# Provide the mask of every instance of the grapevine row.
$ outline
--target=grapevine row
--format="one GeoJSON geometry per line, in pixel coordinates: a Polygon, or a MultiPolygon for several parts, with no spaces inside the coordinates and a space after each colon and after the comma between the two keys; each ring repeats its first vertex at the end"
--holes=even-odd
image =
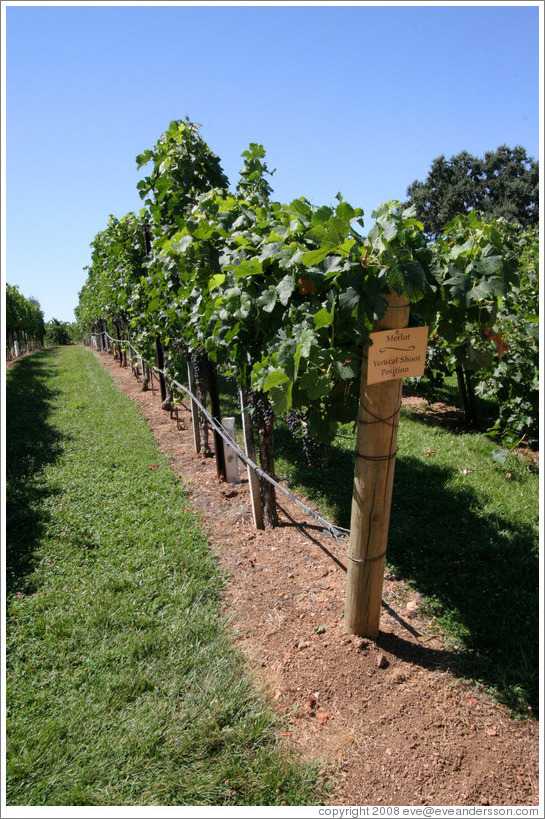
{"type": "MultiPolygon", "coordinates": [[[[263,146],[252,143],[242,155],[244,162],[235,191],[231,190],[218,158],[201,138],[197,124],[174,120],[155,146],[137,157],[137,165],[150,171],[137,185],[145,207],[120,219],[111,216],[107,225],[92,241],[92,259],[76,312],[80,324],[89,332],[110,331],[117,339],[129,335],[136,347],[168,373],[161,390],[165,408],[169,403],[168,381],[180,377],[189,359],[193,364],[200,399],[204,401],[209,364],[236,380],[251,397],[262,469],[274,476],[274,419],[286,413],[294,432],[302,437],[311,460],[319,444],[332,441],[340,423],[356,422],[361,364],[374,323],[385,314],[385,294],[393,290],[413,303],[412,322],[428,325],[448,341],[454,327],[493,328],[499,302],[516,279],[516,259],[509,231],[474,215],[457,217],[432,244],[412,209],[403,209],[396,201],[383,204],[372,213],[376,223],[365,236],[362,210],[345,202],[339,193],[335,205],[315,206],[302,196],[286,205],[273,200],[263,146]]],[[[262,486],[266,525],[276,524],[275,490],[262,486]]],[[[468,351],[481,349],[483,337],[468,330],[468,351]]]]}
{"type": "Polygon", "coordinates": [[[6,357],[8,361],[26,353],[39,349],[43,346],[46,328],[45,329],[44,317],[39,305],[34,299],[27,298],[20,293],[17,286],[6,284],[6,357]]]}

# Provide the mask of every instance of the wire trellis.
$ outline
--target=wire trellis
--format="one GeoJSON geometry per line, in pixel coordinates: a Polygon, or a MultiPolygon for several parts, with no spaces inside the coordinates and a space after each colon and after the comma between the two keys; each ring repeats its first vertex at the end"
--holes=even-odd
{"type": "MultiPolygon", "coordinates": [[[[187,394],[207,419],[210,425],[233,450],[239,459],[259,476],[273,485],[276,489],[287,497],[322,526],[325,531],[336,539],[346,538],[351,534],[349,530],[335,525],[325,519],[318,513],[303,502],[256,464],[241,450],[231,436],[229,436],[223,428],[210,414],[191,390],[174,379],[170,379],[165,370],[160,369],[146,361],[147,366],[150,370],[162,375],[169,380],[169,383],[187,394]]],[[[127,344],[141,360],[145,361],[143,357],[129,340],[112,338],[105,330],[98,334],[92,333],[90,337],[106,336],[112,343],[127,344]]]]}

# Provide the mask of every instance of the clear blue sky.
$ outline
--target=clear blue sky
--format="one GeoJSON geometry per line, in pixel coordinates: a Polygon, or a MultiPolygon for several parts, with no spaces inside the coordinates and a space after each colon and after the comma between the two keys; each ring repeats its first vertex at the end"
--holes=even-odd
{"type": "Polygon", "coordinates": [[[408,184],[426,177],[433,159],[442,154],[449,157],[464,149],[478,156],[503,144],[524,146],[531,157],[539,158],[539,4],[349,4],[259,5],[149,4],[35,6],[3,2],[6,45],[5,66],[5,207],[6,265],[2,281],[17,284],[24,295],[38,298],[46,317],[71,321],[90,259],[90,242],[112,214],[120,217],[143,206],[135,186],[144,173],[136,170],[135,156],[153,145],[172,120],[187,117],[202,124],[201,134],[220,159],[233,187],[242,164],[240,155],[252,140],[265,146],[269,167],[278,169],[271,182],[276,200],[286,202],[303,195],[316,204],[332,204],[338,190],[351,205],[363,207],[366,233],[372,226],[371,211],[383,201],[405,198],[408,184]]]}

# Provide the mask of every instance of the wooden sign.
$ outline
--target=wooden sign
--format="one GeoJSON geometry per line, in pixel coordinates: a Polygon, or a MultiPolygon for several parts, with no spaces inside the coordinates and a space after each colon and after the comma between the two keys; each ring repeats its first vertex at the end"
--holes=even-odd
{"type": "Polygon", "coordinates": [[[371,384],[394,379],[423,376],[424,371],[427,347],[428,327],[413,327],[372,333],[370,337],[372,344],[368,349],[368,360],[367,383],[371,384]]]}

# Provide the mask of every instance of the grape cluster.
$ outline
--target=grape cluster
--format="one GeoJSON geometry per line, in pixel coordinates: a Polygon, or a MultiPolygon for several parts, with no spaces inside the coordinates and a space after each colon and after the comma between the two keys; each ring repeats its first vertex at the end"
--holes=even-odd
{"type": "Polygon", "coordinates": [[[313,437],[305,434],[302,438],[302,444],[304,453],[309,467],[313,467],[321,465],[324,459],[324,454],[322,445],[313,437]]]}
{"type": "Polygon", "coordinates": [[[195,377],[196,384],[201,388],[205,385],[206,371],[206,355],[203,348],[199,345],[192,353],[192,361],[195,377]]]}
{"type": "Polygon", "coordinates": [[[295,440],[300,439],[308,466],[313,467],[322,463],[324,458],[323,446],[313,437],[307,434],[306,429],[306,424],[300,412],[292,409],[286,414],[285,419],[291,434],[295,440]]]}
{"type": "Polygon", "coordinates": [[[252,392],[250,399],[250,406],[254,423],[258,430],[263,430],[267,432],[271,432],[273,428],[275,417],[270,401],[260,392],[252,392]]]}
{"type": "Polygon", "coordinates": [[[302,427],[302,421],[301,414],[295,410],[291,410],[286,414],[285,419],[291,434],[294,439],[300,438],[302,427]]]}

